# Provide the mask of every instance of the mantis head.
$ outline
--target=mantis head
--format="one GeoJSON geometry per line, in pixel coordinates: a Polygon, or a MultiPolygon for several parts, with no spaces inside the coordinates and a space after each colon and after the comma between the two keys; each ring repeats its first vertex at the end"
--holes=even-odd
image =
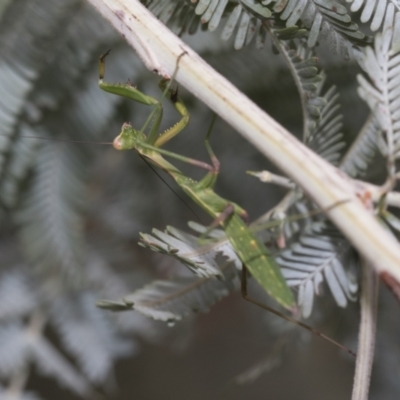
{"type": "Polygon", "coordinates": [[[122,127],[121,133],[114,139],[113,143],[113,147],[118,150],[129,150],[137,147],[138,143],[139,143],[145,140],[145,136],[142,132],[135,129],[128,123],[124,123],[122,127]]]}

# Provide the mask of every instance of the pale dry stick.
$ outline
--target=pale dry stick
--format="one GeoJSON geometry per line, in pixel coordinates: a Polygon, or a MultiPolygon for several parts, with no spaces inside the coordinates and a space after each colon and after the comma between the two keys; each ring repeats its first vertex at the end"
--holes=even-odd
{"type": "Polygon", "coordinates": [[[224,78],[210,67],[200,57],[159,21],[137,0],[88,0],[115,27],[136,50],[148,68],[165,77],[171,76],[176,66],[176,59],[184,52],[188,53],[180,61],[179,70],[175,79],[205,103],[239,132],[300,186],[322,209],[345,199],[352,199],[341,206],[330,210],[329,217],[340,229],[353,245],[376,269],[380,273],[386,272],[400,281],[400,245],[379,223],[366,208],[358,196],[357,187],[349,177],[319,157],[303,145],[287,131],[252,102],[224,78]]]}
{"type": "Polygon", "coordinates": [[[373,362],[376,333],[377,307],[378,303],[379,283],[378,277],[374,270],[369,264],[364,261],[362,271],[362,282],[360,303],[361,307],[361,317],[358,341],[358,346],[355,372],[352,396],[352,400],[368,400],[368,396],[372,366],[373,362]]]}
{"type": "MultiPolygon", "coordinates": [[[[400,192],[392,191],[386,193],[383,187],[359,180],[354,180],[355,185],[360,193],[369,193],[372,201],[377,204],[381,199],[383,195],[386,195],[385,204],[389,206],[400,208],[400,192]]],[[[289,189],[294,189],[296,186],[293,181],[286,177],[272,173],[269,171],[264,170],[256,172],[248,171],[249,174],[258,178],[261,182],[266,183],[276,184],[282,187],[289,189]]]]}
{"type": "Polygon", "coordinates": [[[293,181],[286,177],[272,173],[272,172],[265,170],[261,171],[247,171],[247,173],[258,178],[261,182],[275,184],[287,189],[295,189],[296,187],[295,183],[293,181]]]}

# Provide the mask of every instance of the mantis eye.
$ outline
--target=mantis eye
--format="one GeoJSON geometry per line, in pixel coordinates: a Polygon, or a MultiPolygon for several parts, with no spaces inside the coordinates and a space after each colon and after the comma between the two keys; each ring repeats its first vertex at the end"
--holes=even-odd
{"type": "Polygon", "coordinates": [[[124,142],[121,137],[121,135],[119,135],[114,139],[113,143],[113,147],[117,150],[122,150],[124,149],[123,142],[124,142]]]}

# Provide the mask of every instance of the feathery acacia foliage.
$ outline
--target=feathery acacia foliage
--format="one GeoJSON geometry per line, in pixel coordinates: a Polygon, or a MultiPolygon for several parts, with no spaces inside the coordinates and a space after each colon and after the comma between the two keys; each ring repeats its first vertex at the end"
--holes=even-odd
{"type": "MultiPolygon", "coordinates": [[[[107,391],[115,362],[136,352],[138,335],[159,342],[166,336],[161,320],[172,324],[207,310],[237,289],[241,262],[219,228],[208,232],[201,224],[190,223],[197,236],[166,225],[182,226],[193,217],[132,153],[120,159],[113,150],[86,143],[66,143],[71,140],[84,142],[111,141],[125,119],[139,127],[150,111],[135,104],[133,110],[120,97],[103,94],[96,85],[98,55],[112,47],[107,73],[112,81],[131,79],[143,92],[153,91],[155,79],[144,72],[139,60],[132,55],[109,25],[83,0],[45,1],[13,0],[0,9],[0,214],[1,222],[0,239],[0,397],[8,399],[17,390],[20,399],[40,398],[30,390],[28,379],[32,370],[49,377],[83,399],[107,391]],[[159,254],[153,255],[132,245],[140,239],[140,245],[159,254]],[[126,313],[110,313],[94,306],[101,299],[98,306],[126,313]]],[[[399,173],[400,138],[399,127],[399,7],[396,1],[266,0],[141,0],[144,5],[176,33],[197,42],[198,52],[299,137],[309,148],[353,178],[368,180],[379,162],[389,191],[394,189],[399,173]],[[358,71],[359,93],[371,112],[358,111],[355,98],[338,95],[345,90],[358,91],[353,71],[358,71]],[[357,120],[359,135],[347,128],[350,118],[357,120]],[[213,48],[204,36],[203,30],[213,37],[213,48]],[[359,29],[360,23],[370,23],[370,31],[359,29]],[[345,89],[341,78],[348,77],[350,82],[345,89]]],[[[332,312],[335,304],[343,308],[356,299],[358,260],[349,243],[305,197],[293,183],[285,197],[267,213],[252,224],[252,228],[268,246],[294,291],[303,317],[310,317],[315,308],[322,317],[332,312]],[[332,296],[316,301],[323,293],[327,286],[332,296]]],[[[260,183],[245,177],[244,170],[262,168],[253,150],[219,127],[210,139],[226,173],[217,189],[257,215],[267,211],[280,194],[271,189],[266,196],[260,183]],[[236,160],[245,159],[246,168],[236,160]]],[[[194,123],[176,141],[177,152],[203,159],[202,142],[209,113],[183,93],[194,123]]],[[[395,215],[381,206],[381,216],[396,233],[400,225],[395,215]]],[[[289,344],[274,343],[273,365],[278,365],[289,344]]],[[[177,120],[173,111],[164,112],[165,128],[177,120]]],[[[397,381],[388,388],[378,388],[379,393],[400,393],[397,381]]],[[[269,324],[265,329],[279,336],[281,328],[269,324]]],[[[395,343],[396,334],[388,332],[386,342],[395,343]]],[[[376,368],[380,371],[386,360],[383,355],[376,368]]],[[[352,310],[345,309],[353,322],[352,310]]]]}

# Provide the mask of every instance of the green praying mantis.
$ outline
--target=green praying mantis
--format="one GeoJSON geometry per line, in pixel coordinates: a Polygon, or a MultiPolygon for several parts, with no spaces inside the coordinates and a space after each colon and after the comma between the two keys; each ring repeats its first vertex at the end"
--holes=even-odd
{"type": "MultiPolygon", "coordinates": [[[[241,287],[242,295],[245,299],[259,306],[324,338],[354,356],[353,352],[315,329],[295,319],[281,313],[249,297],[247,293],[247,270],[269,295],[281,305],[292,312],[296,310],[296,305],[293,294],[286,282],[280,270],[266,247],[249,228],[246,223],[247,217],[246,211],[236,204],[216,194],[214,188],[219,172],[220,164],[210,145],[210,127],[205,139],[205,146],[210,157],[211,164],[190,158],[165,150],[162,146],[185,129],[189,121],[189,113],[183,102],[178,96],[177,90],[171,89],[171,80],[163,79],[159,84],[164,96],[170,101],[181,117],[177,123],[160,134],[159,130],[163,112],[163,107],[161,101],[143,93],[129,83],[109,83],[104,81],[105,67],[105,59],[109,52],[100,57],[99,64],[99,86],[104,91],[127,98],[154,108],[141,130],[137,130],[128,123],[123,124],[120,134],[114,139],[113,146],[119,150],[134,150],[153,165],[169,174],[187,195],[213,218],[213,222],[209,229],[221,226],[233,248],[242,262],[242,283],[241,287]],[[187,176],[180,170],[164,158],[167,157],[205,169],[207,173],[203,178],[197,181],[187,176]],[[144,130],[150,125],[147,135],[144,130]]],[[[177,69],[179,64],[179,60],[185,53],[178,58],[177,69]]]]}
{"type": "Polygon", "coordinates": [[[119,150],[135,150],[144,158],[160,169],[168,173],[188,196],[211,216],[214,221],[213,226],[221,225],[230,243],[249,272],[270,296],[287,309],[294,310],[295,306],[295,300],[279,268],[274,262],[266,247],[246,225],[247,215],[246,211],[236,204],[223,198],[214,192],[214,188],[219,172],[219,162],[212,149],[209,141],[211,128],[207,134],[205,141],[205,146],[211,159],[212,165],[196,160],[162,149],[163,145],[181,132],[187,125],[189,121],[189,115],[187,109],[175,90],[172,90],[167,80],[161,80],[160,87],[166,98],[170,101],[181,116],[180,121],[159,135],[159,131],[163,110],[161,102],[150,96],[146,95],[130,84],[112,84],[104,81],[105,61],[106,54],[100,57],[99,68],[99,87],[108,92],[125,97],[149,106],[155,106],[149,119],[152,123],[148,135],[126,123],[122,127],[121,133],[116,137],[113,143],[114,147],[119,150]],[[185,175],[177,168],[164,158],[165,156],[197,166],[208,171],[202,179],[197,181],[185,175]]]}

